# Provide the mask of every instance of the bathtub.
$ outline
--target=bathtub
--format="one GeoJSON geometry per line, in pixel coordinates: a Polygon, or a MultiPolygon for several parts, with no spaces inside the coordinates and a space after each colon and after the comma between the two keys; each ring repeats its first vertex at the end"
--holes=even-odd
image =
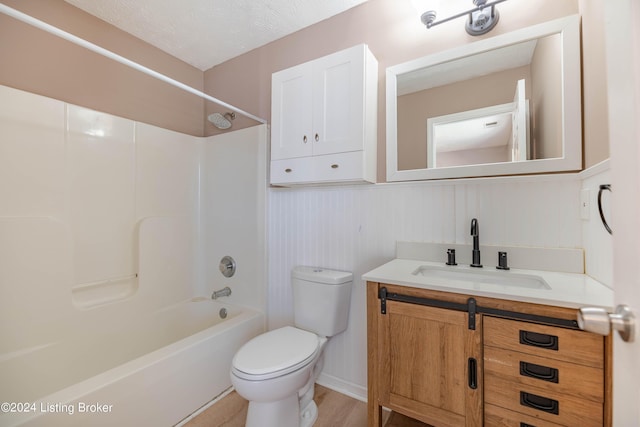
{"type": "Polygon", "coordinates": [[[261,312],[199,297],[136,318],[135,326],[126,326],[118,319],[100,330],[93,330],[89,323],[67,335],[45,334],[48,342],[0,355],[0,426],[149,426],[158,427],[175,425],[231,386],[229,374],[232,357],[241,345],[264,330],[264,316],[261,312]],[[222,309],[226,310],[226,318],[219,317],[222,309]]]}

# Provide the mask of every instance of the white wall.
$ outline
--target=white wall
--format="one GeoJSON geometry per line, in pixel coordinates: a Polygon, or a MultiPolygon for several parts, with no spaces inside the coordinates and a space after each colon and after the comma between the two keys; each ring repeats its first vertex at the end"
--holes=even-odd
{"type": "Polygon", "coordinates": [[[210,295],[214,288],[223,287],[216,269],[222,252],[231,254],[240,262],[233,300],[264,310],[264,268],[266,161],[266,125],[205,139],[186,135],[6,87],[0,85],[0,337],[0,354],[41,344],[82,327],[135,321],[136,317],[198,295],[210,295]]]}
{"type": "MultiPolygon", "coordinates": [[[[354,276],[349,324],[348,330],[332,339],[328,345],[326,363],[321,381],[360,397],[366,397],[366,320],[365,283],[360,278],[363,273],[395,257],[395,241],[417,241],[443,243],[470,243],[470,219],[479,218],[480,244],[573,248],[582,248],[582,227],[579,208],[580,179],[575,174],[563,175],[493,178],[337,187],[285,189],[270,189],[269,194],[269,261],[268,316],[270,329],[291,323],[293,319],[290,271],[296,265],[308,265],[352,271],[354,276]]],[[[483,264],[497,263],[497,254],[483,254],[483,264]]]]}
{"type": "MultiPolygon", "coordinates": [[[[587,202],[587,218],[582,218],[583,242],[585,253],[585,268],[587,274],[609,287],[613,289],[613,244],[612,237],[605,229],[600,218],[597,201],[599,186],[603,184],[611,184],[611,175],[609,159],[581,173],[582,183],[581,191],[584,198],[581,202],[587,202]]],[[[602,195],[602,208],[608,225],[613,228],[611,211],[610,209],[612,192],[604,191],[602,195]]]]}
{"type": "Polygon", "coordinates": [[[0,323],[3,336],[16,338],[2,343],[2,350],[17,349],[66,333],[83,324],[130,316],[190,297],[193,293],[193,254],[196,249],[195,221],[198,205],[198,152],[195,138],[5,87],[0,87],[0,255],[0,323]]]}
{"type": "Polygon", "coordinates": [[[262,125],[202,139],[201,187],[201,237],[202,241],[201,262],[204,280],[198,294],[209,295],[214,291],[229,286],[232,290],[230,301],[261,310],[265,310],[266,286],[266,218],[267,156],[268,126],[262,125]],[[219,271],[219,261],[226,255],[233,256],[238,269],[232,278],[225,278],[219,271]]]}

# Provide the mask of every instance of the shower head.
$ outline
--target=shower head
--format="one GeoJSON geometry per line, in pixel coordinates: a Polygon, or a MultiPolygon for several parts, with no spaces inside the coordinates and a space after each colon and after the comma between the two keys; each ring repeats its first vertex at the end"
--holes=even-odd
{"type": "Polygon", "coordinates": [[[219,113],[215,113],[208,115],[208,119],[213,125],[219,129],[223,130],[228,129],[232,127],[232,122],[235,118],[235,112],[228,112],[223,114],[219,113]]]}

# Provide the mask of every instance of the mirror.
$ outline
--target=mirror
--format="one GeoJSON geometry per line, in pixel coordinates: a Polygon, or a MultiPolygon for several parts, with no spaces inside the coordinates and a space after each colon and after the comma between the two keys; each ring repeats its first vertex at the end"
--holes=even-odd
{"type": "Polygon", "coordinates": [[[387,181],[396,181],[525,174],[564,171],[576,171],[582,169],[582,147],[579,16],[570,16],[473,43],[387,68],[387,181]]]}

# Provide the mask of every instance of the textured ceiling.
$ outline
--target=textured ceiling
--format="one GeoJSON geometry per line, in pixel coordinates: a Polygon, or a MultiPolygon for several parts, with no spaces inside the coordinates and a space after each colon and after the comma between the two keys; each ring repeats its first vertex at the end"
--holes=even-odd
{"type": "Polygon", "coordinates": [[[111,24],[204,71],[220,63],[342,12],[366,1],[361,0],[158,0],[64,0],[69,3],[111,24]]]}

